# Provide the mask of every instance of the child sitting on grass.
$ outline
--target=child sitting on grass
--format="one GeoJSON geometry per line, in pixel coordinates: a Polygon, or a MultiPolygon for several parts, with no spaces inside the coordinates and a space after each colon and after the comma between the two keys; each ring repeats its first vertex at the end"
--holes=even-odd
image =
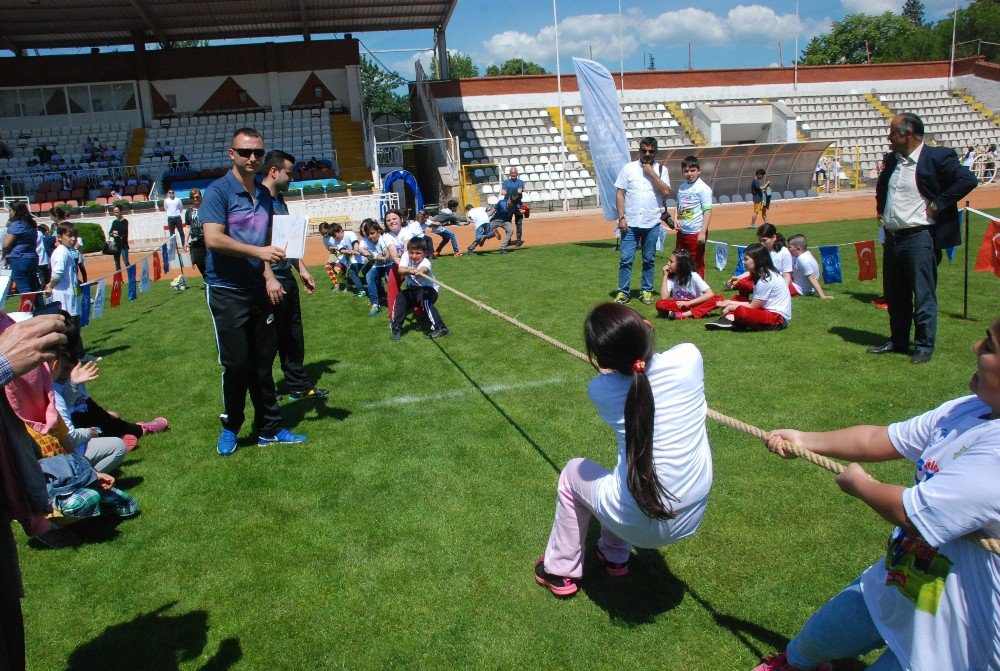
{"type": "Polygon", "coordinates": [[[685,249],[676,249],[671,255],[667,264],[663,269],[664,276],[660,290],[661,299],[655,304],[659,316],[673,319],[702,318],[712,311],[723,298],[716,294],[696,271],[690,253],[685,249]]]}
{"type": "MultiPolygon", "coordinates": [[[[782,277],[787,286],[791,284],[793,267],[793,259],[783,237],[772,224],[766,223],[757,228],[757,235],[759,243],[769,252],[771,263],[776,272],[782,277]]],[[[748,270],[741,275],[732,277],[725,283],[728,288],[737,290],[739,294],[748,299],[753,291],[753,277],[748,270]]]]}
{"type": "Polygon", "coordinates": [[[791,318],[791,294],[788,286],[775,270],[771,260],[771,256],[764,244],[756,243],[748,247],[744,253],[743,261],[753,285],[752,299],[740,294],[728,300],[721,301],[718,306],[723,308],[723,315],[719,320],[705,324],[707,330],[724,329],[732,329],[736,326],[753,330],[765,330],[784,329],[791,318]]]}
{"type": "Polygon", "coordinates": [[[811,252],[807,251],[807,238],[803,235],[797,234],[788,238],[788,248],[793,259],[792,281],[790,285],[790,292],[792,296],[818,295],[821,299],[832,300],[834,296],[826,294],[818,281],[819,267],[817,262],[811,252]]]}
{"type": "Polygon", "coordinates": [[[405,283],[404,288],[397,294],[390,327],[393,341],[399,340],[402,334],[402,326],[406,316],[415,307],[419,306],[430,323],[429,338],[434,339],[449,335],[450,331],[445,325],[435,305],[438,295],[439,285],[417,274],[421,273],[433,278],[431,261],[426,256],[426,248],[421,238],[413,237],[407,243],[407,250],[400,259],[399,272],[405,283]]]}

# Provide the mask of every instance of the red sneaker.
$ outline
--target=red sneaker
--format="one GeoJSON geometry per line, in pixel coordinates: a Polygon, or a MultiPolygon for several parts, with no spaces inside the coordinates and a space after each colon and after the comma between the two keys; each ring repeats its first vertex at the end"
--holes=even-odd
{"type": "MultiPolygon", "coordinates": [[[[780,654],[772,655],[764,659],[762,663],[751,671],[802,671],[788,663],[785,652],[781,652],[780,654]]],[[[814,669],[817,671],[832,671],[832,666],[828,663],[824,663],[814,669]]]]}
{"type": "Polygon", "coordinates": [[[547,572],[544,567],[544,556],[535,561],[534,571],[536,582],[541,585],[550,589],[555,596],[570,596],[574,594],[578,591],[578,587],[572,578],[561,577],[547,572]]]}
{"type": "Polygon", "coordinates": [[[127,434],[122,437],[122,439],[125,444],[127,453],[133,450],[138,446],[138,438],[133,435],[127,434]]]}

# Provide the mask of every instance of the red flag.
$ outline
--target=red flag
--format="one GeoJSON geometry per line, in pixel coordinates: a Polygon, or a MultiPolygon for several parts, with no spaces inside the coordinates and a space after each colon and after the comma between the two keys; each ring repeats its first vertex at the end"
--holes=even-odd
{"type": "Polygon", "coordinates": [[[864,241],[855,243],[859,267],[858,281],[862,281],[873,280],[877,278],[877,269],[875,257],[875,241],[864,241]]]}
{"type": "Polygon", "coordinates": [[[19,309],[20,312],[28,312],[33,311],[38,294],[36,293],[22,294],[19,309]]]}
{"type": "Polygon", "coordinates": [[[110,305],[113,307],[119,307],[121,300],[122,287],[123,281],[123,277],[120,271],[115,273],[114,272],[112,288],[110,299],[110,305]]]}
{"type": "Polygon", "coordinates": [[[153,260],[153,268],[152,279],[154,282],[159,280],[162,275],[162,262],[159,254],[153,252],[152,256],[153,260]]]}
{"type": "Polygon", "coordinates": [[[995,220],[991,220],[983,239],[974,268],[975,271],[993,272],[996,276],[1000,277],[1000,222],[995,220]]]}

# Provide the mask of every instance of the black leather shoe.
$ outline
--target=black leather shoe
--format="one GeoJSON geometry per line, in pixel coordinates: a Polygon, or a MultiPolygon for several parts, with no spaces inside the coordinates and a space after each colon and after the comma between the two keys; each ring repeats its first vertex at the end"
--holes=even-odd
{"type": "Polygon", "coordinates": [[[888,342],[880,346],[875,346],[867,348],[867,353],[874,354],[883,354],[897,352],[897,350],[892,342],[888,342]]]}
{"type": "Polygon", "coordinates": [[[926,363],[930,361],[932,355],[929,353],[914,353],[910,359],[910,363],[915,365],[922,364],[926,363]]]}

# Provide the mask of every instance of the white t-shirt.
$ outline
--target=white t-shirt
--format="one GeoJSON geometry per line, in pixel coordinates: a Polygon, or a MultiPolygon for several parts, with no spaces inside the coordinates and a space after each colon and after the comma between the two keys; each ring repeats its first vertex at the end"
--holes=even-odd
{"type": "Polygon", "coordinates": [[[807,251],[803,251],[797,258],[795,256],[792,271],[792,283],[800,295],[811,295],[815,293],[815,290],[807,278],[810,274],[818,280],[819,276],[819,269],[818,264],[811,252],[807,251]]]}
{"type": "Polygon", "coordinates": [[[79,316],[81,309],[81,298],[76,265],[71,252],[68,248],[60,244],[56,246],[51,257],[51,266],[52,278],[59,278],[53,286],[52,295],[52,300],[61,302],[63,310],[74,316],[79,316]]]}
{"type": "Polygon", "coordinates": [[[946,403],[913,419],[891,425],[888,431],[893,447],[916,466],[914,485],[903,492],[903,505],[908,519],[920,533],[920,537],[909,536],[897,528],[890,535],[887,555],[867,569],[861,578],[862,593],[877,629],[904,668],[919,671],[1000,669],[1000,557],[959,538],[980,528],[994,538],[1000,537],[1000,508],[997,504],[997,483],[1000,479],[1000,420],[988,420],[990,409],[975,396],[966,396],[946,403]]]}
{"type": "Polygon", "coordinates": [[[181,198],[174,198],[166,198],[163,202],[165,212],[167,217],[181,217],[183,207],[181,198]]]}
{"type": "MultiPolygon", "coordinates": [[[[625,216],[629,227],[646,229],[651,228],[660,224],[661,209],[664,205],[665,197],[656,190],[650,177],[645,174],[639,161],[634,161],[625,165],[617,177],[614,185],[616,189],[625,189],[625,212],[619,214],[625,216]]],[[[652,165],[653,169],[663,182],[669,185],[669,177],[667,169],[654,161],[652,165]]]]}
{"type": "Polygon", "coordinates": [[[692,184],[685,182],[678,187],[677,196],[678,225],[681,232],[688,234],[696,234],[701,232],[704,216],[704,211],[712,209],[712,189],[699,178],[692,184]]]}
{"type": "Polygon", "coordinates": [[[639,508],[627,486],[624,408],[632,377],[615,372],[595,377],[589,384],[588,394],[602,420],[616,433],[618,441],[618,461],[613,471],[596,482],[593,489],[594,511],[602,523],[618,536],[639,547],[657,547],[685,538],[695,532],[704,513],[712,480],[711,454],[705,425],[707,404],[705,399],[703,361],[701,353],[692,343],[682,343],[664,352],[654,355],[646,370],[654,400],[653,463],[658,478],[665,488],[681,501],[671,503],[677,515],[673,520],[651,519],[639,508]]]}
{"type": "Polygon", "coordinates": [[[424,226],[418,221],[414,220],[410,220],[402,230],[401,233],[407,241],[413,237],[419,237],[424,235],[424,226]]]}
{"type": "MultiPolygon", "coordinates": [[[[366,236],[362,236],[360,240],[361,247],[370,253],[373,257],[378,254],[382,253],[379,247],[380,236],[379,241],[373,242],[366,236]]],[[[392,264],[388,262],[378,263],[373,261],[376,267],[382,267],[390,265],[392,264]]]]}
{"type": "MultiPolygon", "coordinates": [[[[400,237],[405,232],[401,230],[398,236],[388,231],[384,232],[379,239],[377,246],[378,253],[388,255],[388,251],[390,247],[395,247],[397,254],[397,258],[401,258],[405,251],[406,241],[400,237]]],[[[390,263],[384,265],[391,265],[390,263]]]]}
{"type": "Polygon", "coordinates": [[[488,224],[490,219],[486,209],[481,207],[471,208],[467,213],[467,219],[477,228],[480,226],[488,224]]]}
{"type": "MultiPolygon", "coordinates": [[[[433,278],[432,265],[429,259],[425,258],[418,264],[413,264],[409,256],[409,252],[405,252],[400,260],[400,267],[416,268],[433,278]]],[[[406,285],[410,287],[423,286],[428,286],[432,288],[436,291],[440,291],[440,286],[421,277],[413,275],[406,275],[404,281],[406,285]]]]}
{"type": "Polygon", "coordinates": [[[783,247],[777,251],[771,250],[769,253],[774,266],[779,275],[793,272],[793,258],[787,247],[783,247]]]}
{"type": "Polygon", "coordinates": [[[690,279],[686,284],[680,285],[672,279],[668,279],[668,289],[673,300],[678,301],[685,301],[694,299],[703,295],[710,287],[697,272],[692,272],[690,279]]]}
{"type": "Polygon", "coordinates": [[[353,253],[355,243],[359,242],[357,235],[353,231],[343,231],[343,237],[339,242],[335,238],[331,236],[331,240],[334,244],[335,248],[338,252],[342,251],[350,253],[342,257],[349,263],[363,264],[364,260],[360,254],[353,253]]]}
{"type": "Polygon", "coordinates": [[[39,260],[38,264],[41,266],[45,266],[50,264],[49,256],[45,248],[43,233],[40,230],[36,232],[36,253],[39,260]]]}
{"type": "Polygon", "coordinates": [[[337,246],[337,242],[331,233],[326,235],[322,235],[322,242],[325,249],[332,253],[336,252],[337,246]]]}
{"type": "Polygon", "coordinates": [[[755,283],[752,298],[763,301],[761,308],[781,315],[786,321],[790,321],[792,304],[790,291],[788,286],[780,275],[769,271],[769,279],[762,278],[755,283]]]}

